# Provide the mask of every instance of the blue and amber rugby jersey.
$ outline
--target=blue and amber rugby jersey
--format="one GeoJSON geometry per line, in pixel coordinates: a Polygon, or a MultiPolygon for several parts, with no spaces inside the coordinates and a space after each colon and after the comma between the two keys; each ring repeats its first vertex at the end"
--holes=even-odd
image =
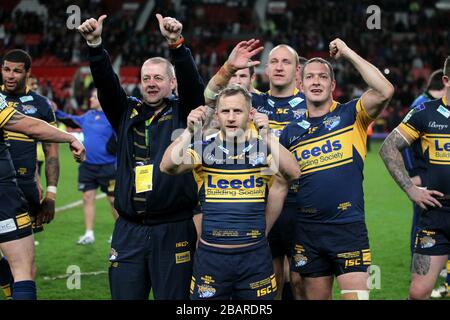
{"type": "Polygon", "coordinates": [[[266,114],[269,119],[269,125],[272,133],[275,137],[279,138],[282,131],[287,124],[300,118],[306,113],[306,101],[304,95],[297,89],[295,89],[294,93],[291,97],[278,98],[270,95],[270,91],[266,93],[252,94],[252,105],[258,112],[266,114]]]}
{"type": "Polygon", "coordinates": [[[410,141],[420,140],[422,151],[425,159],[426,167],[426,188],[436,190],[445,194],[446,206],[450,203],[450,108],[444,95],[443,99],[432,100],[419,105],[410,111],[406,116],[401,124],[396,129],[410,141]]]}
{"type": "Polygon", "coordinates": [[[15,109],[7,105],[4,95],[0,95],[0,183],[7,183],[13,181],[15,177],[15,173],[8,149],[8,147],[5,142],[3,132],[3,127],[13,115],[15,113],[15,109]]]}
{"type": "MultiPolygon", "coordinates": [[[[4,131],[4,138],[10,146],[10,152],[17,175],[18,182],[34,182],[35,177],[37,156],[36,149],[37,142],[33,139],[23,134],[8,131],[4,131]]],[[[33,91],[27,89],[24,94],[16,95],[5,93],[2,85],[0,92],[5,98],[8,106],[18,111],[27,116],[33,117],[47,122],[53,125],[56,125],[56,121],[55,116],[52,110],[50,101],[46,98],[33,91]]]]}
{"type": "Polygon", "coordinates": [[[267,148],[260,138],[250,138],[244,143],[238,144],[233,146],[221,139],[220,133],[205,141],[196,142],[189,147],[188,152],[197,164],[194,170],[194,176],[198,184],[199,192],[199,200],[203,211],[201,239],[216,244],[242,244],[256,242],[265,237],[265,214],[266,200],[268,193],[268,183],[271,177],[266,171],[271,157],[267,155],[267,148]]]}
{"type": "Polygon", "coordinates": [[[362,105],[361,99],[357,99],[343,104],[334,101],[328,113],[321,117],[309,118],[307,112],[299,121],[289,124],[282,133],[280,139],[280,143],[293,153],[300,166],[302,173],[296,198],[298,209],[298,220],[306,222],[329,223],[346,223],[364,221],[363,164],[366,154],[366,148],[367,128],[372,120],[362,105]]]}
{"type": "MultiPolygon", "coordinates": [[[[306,112],[306,102],[304,94],[297,89],[295,89],[293,95],[289,97],[278,98],[278,97],[271,96],[270,91],[266,93],[252,94],[252,105],[258,112],[266,114],[269,119],[269,126],[273,135],[277,138],[279,138],[283,129],[291,122],[300,119],[306,112]]],[[[285,201],[289,203],[295,203],[295,195],[298,190],[298,183],[296,182],[291,185],[285,201]]]]}

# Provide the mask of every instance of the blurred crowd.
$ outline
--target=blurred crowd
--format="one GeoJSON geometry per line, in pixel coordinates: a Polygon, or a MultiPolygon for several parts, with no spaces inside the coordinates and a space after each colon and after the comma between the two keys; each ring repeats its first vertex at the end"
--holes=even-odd
{"type": "MultiPolygon", "coordinates": [[[[375,125],[375,132],[386,132],[395,127],[404,115],[415,97],[423,91],[428,75],[434,70],[442,67],[443,61],[449,53],[449,28],[444,28],[450,17],[449,11],[442,11],[435,8],[435,0],[410,1],[402,0],[377,2],[380,8],[381,28],[372,30],[367,28],[367,20],[370,15],[366,11],[373,1],[367,0],[326,1],[320,0],[285,1],[286,7],[281,10],[267,10],[263,16],[255,14],[255,5],[260,1],[166,1],[155,1],[154,12],[176,17],[183,23],[186,42],[192,49],[201,73],[206,81],[213,75],[225,60],[232,47],[240,40],[256,37],[266,44],[287,43],[297,49],[300,55],[309,58],[315,56],[327,57],[328,43],[336,37],[343,39],[349,46],[380,68],[396,87],[396,93],[389,107],[375,125]]],[[[35,60],[52,55],[63,65],[73,66],[86,64],[86,47],[77,33],[66,28],[67,15],[66,10],[69,5],[78,5],[81,9],[81,21],[108,13],[103,42],[113,59],[120,57],[122,66],[140,66],[145,59],[151,56],[168,56],[167,48],[159,32],[155,18],[151,15],[142,31],[136,31],[138,18],[146,1],[141,3],[139,9],[120,8],[111,10],[109,1],[69,0],[55,1],[39,0],[43,8],[40,12],[0,9],[0,55],[10,48],[22,48],[28,50],[35,60]]],[[[345,101],[358,96],[366,89],[357,72],[346,63],[334,61],[338,86],[334,94],[337,101],[345,101]]],[[[75,105],[82,105],[88,94],[84,91],[93,84],[81,77],[79,85],[70,84],[73,97],[53,97],[67,107],[71,98],[76,100],[75,105]]],[[[260,75],[255,86],[263,90],[267,87],[264,76],[260,75]]],[[[52,94],[51,84],[41,81],[45,93],[52,94]]],[[[130,93],[138,94],[137,86],[130,86],[130,93]]]]}

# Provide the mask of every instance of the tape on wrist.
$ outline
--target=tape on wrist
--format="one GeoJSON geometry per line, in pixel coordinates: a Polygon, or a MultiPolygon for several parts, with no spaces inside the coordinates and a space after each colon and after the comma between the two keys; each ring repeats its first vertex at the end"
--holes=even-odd
{"type": "Polygon", "coordinates": [[[57,192],[57,187],[55,186],[47,186],[47,192],[50,192],[56,194],[57,192]]]}

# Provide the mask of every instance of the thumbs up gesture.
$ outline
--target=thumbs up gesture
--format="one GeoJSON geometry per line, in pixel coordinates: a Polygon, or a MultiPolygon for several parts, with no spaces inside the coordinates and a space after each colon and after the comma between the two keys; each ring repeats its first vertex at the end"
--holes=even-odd
{"type": "Polygon", "coordinates": [[[104,20],[106,19],[107,15],[102,15],[97,20],[93,18],[88,19],[77,28],[80,33],[86,40],[89,45],[97,45],[101,43],[101,37],[103,25],[104,20]]]}
{"type": "Polygon", "coordinates": [[[173,45],[176,44],[178,40],[182,37],[181,35],[182,29],[182,25],[179,21],[174,18],[168,17],[164,17],[160,14],[159,13],[155,15],[158,20],[159,25],[161,33],[166,39],[167,40],[169,45],[173,45]]]}

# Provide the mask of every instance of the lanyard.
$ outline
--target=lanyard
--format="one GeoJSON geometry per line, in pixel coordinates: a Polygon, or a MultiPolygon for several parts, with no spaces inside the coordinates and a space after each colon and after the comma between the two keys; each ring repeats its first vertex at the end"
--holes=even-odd
{"type": "Polygon", "coordinates": [[[149,128],[155,116],[153,115],[151,118],[145,121],[145,142],[147,149],[149,146],[149,133],[148,135],[149,128]]]}

